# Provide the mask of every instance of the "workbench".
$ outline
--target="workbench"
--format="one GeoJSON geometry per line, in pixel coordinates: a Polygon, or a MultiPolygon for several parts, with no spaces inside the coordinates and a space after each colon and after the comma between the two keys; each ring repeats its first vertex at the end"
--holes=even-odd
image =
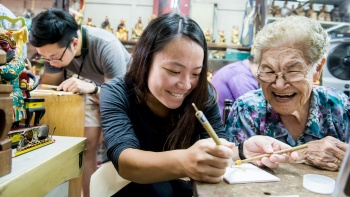
{"type": "Polygon", "coordinates": [[[83,168],[82,167],[84,160],[84,152],[86,145],[86,138],[82,137],[70,137],[54,136],[53,138],[56,142],[16,157],[12,158],[12,168],[11,173],[0,178],[0,196],[6,197],[19,196],[33,197],[44,196],[59,185],[69,180],[69,196],[73,197],[80,196],[81,190],[81,176],[83,168]]]}

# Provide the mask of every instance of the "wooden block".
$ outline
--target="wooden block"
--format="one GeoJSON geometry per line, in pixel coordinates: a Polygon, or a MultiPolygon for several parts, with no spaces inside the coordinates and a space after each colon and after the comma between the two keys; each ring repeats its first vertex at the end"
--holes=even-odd
{"type": "Polygon", "coordinates": [[[7,63],[6,59],[7,55],[5,51],[1,49],[0,50],[0,64],[4,64],[7,63]]]}
{"type": "Polygon", "coordinates": [[[6,138],[6,139],[0,141],[0,151],[4,151],[10,149],[11,149],[11,139],[6,138]]]}
{"type": "Polygon", "coordinates": [[[7,136],[7,135],[10,130],[12,126],[13,120],[13,100],[11,96],[10,95],[11,92],[13,92],[13,87],[12,85],[8,85],[0,84],[0,123],[1,121],[0,128],[0,141],[4,140],[7,136]]]}
{"type": "Polygon", "coordinates": [[[10,173],[11,172],[12,158],[12,149],[6,149],[8,150],[0,151],[0,177],[10,173]]]}

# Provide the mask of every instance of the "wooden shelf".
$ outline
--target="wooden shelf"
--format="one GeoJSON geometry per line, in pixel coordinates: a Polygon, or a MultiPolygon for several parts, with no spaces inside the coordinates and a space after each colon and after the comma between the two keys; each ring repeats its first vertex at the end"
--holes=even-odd
{"type": "MultiPolygon", "coordinates": [[[[226,50],[227,48],[240,50],[241,51],[246,51],[250,52],[251,48],[250,47],[246,47],[238,45],[230,44],[224,44],[208,43],[208,50],[226,50]]],[[[129,40],[125,40],[120,42],[125,46],[130,45],[128,46],[133,46],[138,42],[136,41],[129,40]]]]}

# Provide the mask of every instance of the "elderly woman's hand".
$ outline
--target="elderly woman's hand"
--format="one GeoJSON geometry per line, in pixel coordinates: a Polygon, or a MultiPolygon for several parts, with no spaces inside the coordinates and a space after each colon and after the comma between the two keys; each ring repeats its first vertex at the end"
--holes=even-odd
{"type": "MultiPolygon", "coordinates": [[[[244,152],[243,152],[246,158],[248,158],[267,153],[272,153],[279,150],[282,150],[291,148],[290,146],[282,142],[271,137],[265,136],[257,135],[251,137],[244,142],[244,152]]],[[[287,162],[290,160],[297,160],[299,159],[298,154],[297,152],[291,152],[293,153],[279,154],[273,154],[269,157],[265,157],[260,160],[253,162],[254,164],[259,166],[264,165],[270,168],[277,168],[279,165],[279,163],[287,162]]]]}
{"type": "Polygon", "coordinates": [[[348,146],[348,144],[344,143],[333,137],[328,136],[320,140],[311,141],[307,143],[309,148],[298,151],[299,157],[301,162],[324,169],[332,171],[336,171],[339,170],[348,146]]]}

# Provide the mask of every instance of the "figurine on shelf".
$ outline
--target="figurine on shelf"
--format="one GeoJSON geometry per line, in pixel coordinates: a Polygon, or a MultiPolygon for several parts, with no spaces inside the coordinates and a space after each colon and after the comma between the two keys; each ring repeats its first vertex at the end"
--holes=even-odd
{"type": "Polygon", "coordinates": [[[344,8],[342,15],[341,13],[342,17],[342,20],[340,21],[345,22],[349,23],[350,21],[350,13],[349,13],[347,8],[344,8]]]}
{"type": "Polygon", "coordinates": [[[16,42],[12,35],[12,32],[4,29],[0,27],[0,49],[6,52],[6,63],[0,65],[0,84],[8,84],[13,85],[13,91],[11,95],[13,99],[13,123],[14,121],[13,127],[16,127],[19,123],[19,121],[25,118],[25,108],[23,95],[19,85],[19,76],[21,72],[25,69],[25,63],[23,59],[16,55],[16,42]]]}
{"type": "Polygon", "coordinates": [[[288,9],[287,3],[288,5],[288,1],[286,1],[285,0],[284,5],[280,10],[281,16],[284,17],[288,16],[290,13],[291,9],[289,7],[288,9]]]}
{"type": "Polygon", "coordinates": [[[219,37],[219,43],[224,44],[226,40],[226,38],[224,30],[220,30],[218,31],[219,37]]]}
{"type": "Polygon", "coordinates": [[[324,4],[321,8],[318,14],[318,20],[323,21],[329,21],[331,20],[330,15],[327,11],[326,9],[326,5],[324,4]]]}
{"type": "Polygon", "coordinates": [[[92,17],[88,17],[88,21],[84,24],[87,26],[96,27],[96,26],[92,21],[92,17]]]}
{"type": "Polygon", "coordinates": [[[157,15],[156,14],[152,14],[150,19],[148,20],[148,24],[153,20],[157,18],[157,15]]]}
{"type": "Polygon", "coordinates": [[[340,13],[340,9],[338,5],[334,5],[334,7],[331,12],[331,20],[336,22],[340,22],[341,20],[340,13]]]}
{"type": "Polygon", "coordinates": [[[294,15],[298,15],[298,14],[295,8],[295,5],[292,5],[289,15],[289,16],[294,15]]]}
{"type": "Polygon", "coordinates": [[[226,57],[226,53],[223,51],[218,50],[214,52],[213,52],[212,56],[213,54],[213,58],[218,59],[224,59],[226,57]]]}
{"type": "Polygon", "coordinates": [[[297,15],[301,16],[305,16],[305,11],[302,6],[301,2],[299,2],[297,8],[296,9],[297,15]]]}
{"type": "Polygon", "coordinates": [[[316,13],[313,9],[313,3],[310,3],[309,6],[309,10],[306,11],[306,17],[307,17],[317,20],[317,11],[316,13]]]}
{"type": "Polygon", "coordinates": [[[106,15],[105,20],[103,23],[102,21],[101,28],[106,30],[112,33],[113,33],[113,29],[110,24],[109,21],[108,15],[107,17],[106,15]]]}
{"type": "Polygon", "coordinates": [[[141,17],[139,17],[138,22],[137,22],[132,30],[132,40],[137,41],[138,41],[143,32],[143,27],[141,17]]]}
{"type": "Polygon", "coordinates": [[[212,41],[212,32],[210,28],[207,28],[205,32],[205,38],[207,42],[207,43],[211,43],[212,41]]]}
{"type": "Polygon", "coordinates": [[[125,20],[123,19],[121,19],[116,31],[116,37],[120,40],[128,40],[128,32],[125,25],[125,20]]]}
{"type": "Polygon", "coordinates": [[[233,44],[240,45],[239,38],[239,27],[237,26],[233,26],[232,31],[232,36],[231,41],[233,44]]]}

